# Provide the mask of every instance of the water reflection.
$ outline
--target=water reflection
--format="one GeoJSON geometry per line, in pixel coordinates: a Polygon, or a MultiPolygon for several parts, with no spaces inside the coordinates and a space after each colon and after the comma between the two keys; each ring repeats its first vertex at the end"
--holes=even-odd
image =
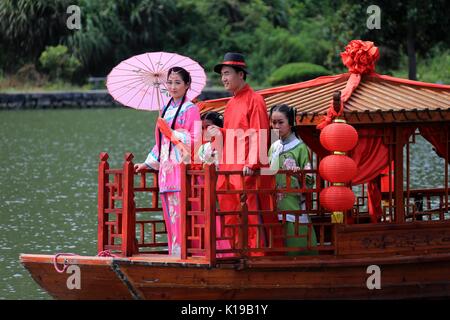
{"type": "Polygon", "coordinates": [[[36,285],[28,273],[18,262],[19,253],[43,253],[72,252],[85,255],[96,255],[97,211],[96,207],[97,195],[97,168],[100,151],[105,151],[110,154],[112,167],[121,165],[125,151],[134,152],[137,161],[143,161],[153,138],[155,112],[146,112],[128,109],[99,109],[95,110],[61,110],[0,112],[0,143],[1,147],[0,162],[1,167],[0,174],[1,187],[0,194],[0,233],[2,238],[0,242],[0,299],[47,299],[51,297],[36,285]]]}

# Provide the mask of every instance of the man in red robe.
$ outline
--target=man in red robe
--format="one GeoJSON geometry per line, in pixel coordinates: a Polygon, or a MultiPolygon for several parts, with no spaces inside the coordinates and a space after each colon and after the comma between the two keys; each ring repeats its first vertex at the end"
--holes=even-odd
{"type": "MultiPolygon", "coordinates": [[[[254,91],[245,81],[248,73],[243,54],[237,53],[226,53],[223,62],[215,66],[214,71],[220,74],[223,85],[233,96],[227,103],[224,113],[224,129],[212,126],[208,128],[208,134],[215,135],[222,133],[223,145],[219,170],[236,170],[242,172],[244,176],[238,175],[230,175],[228,180],[224,175],[218,175],[217,190],[223,190],[262,189],[270,188],[273,182],[273,176],[261,175],[259,184],[255,175],[259,175],[260,169],[268,166],[267,155],[270,130],[267,108],[263,97],[254,91]]],[[[218,195],[219,206],[220,212],[232,212],[241,213],[245,202],[250,213],[248,217],[248,224],[253,226],[248,227],[248,247],[252,248],[272,246],[280,244],[282,239],[274,239],[274,233],[278,222],[276,214],[262,214],[261,210],[272,210],[271,198],[269,194],[262,194],[248,193],[246,203],[244,196],[236,194],[230,194],[218,195]],[[257,228],[263,223],[274,223],[274,228],[257,228]]],[[[233,248],[242,249],[244,239],[239,234],[239,225],[235,228],[225,228],[225,236],[229,237],[234,244],[233,248]]],[[[239,214],[227,214],[225,218],[225,225],[237,225],[242,222],[239,214]]],[[[251,255],[263,255],[263,253],[256,252],[251,255]]]]}

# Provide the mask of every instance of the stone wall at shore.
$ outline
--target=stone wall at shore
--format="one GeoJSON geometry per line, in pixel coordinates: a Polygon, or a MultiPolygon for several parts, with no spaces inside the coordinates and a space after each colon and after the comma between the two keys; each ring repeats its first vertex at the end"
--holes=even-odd
{"type": "MultiPolygon", "coordinates": [[[[80,108],[101,108],[120,107],[121,104],[113,100],[113,99],[107,90],[90,90],[92,91],[74,92],[50,92],[28,93],[0,93],[0,110],[38,109],[80,108]]],[[[229,93],[223,90],[211,89],[204,89],[203,93],[197,98],[202,101],[229,96],[229,93]]]]}

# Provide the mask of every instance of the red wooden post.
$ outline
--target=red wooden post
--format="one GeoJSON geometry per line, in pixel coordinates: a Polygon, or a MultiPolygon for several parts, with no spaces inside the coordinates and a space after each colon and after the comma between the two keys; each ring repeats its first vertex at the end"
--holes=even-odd
{"type": "MultiPolygon", "coordinates": [[[[152,194],[152,208],[158,208],[159,191],[153,191],[152,194]]],[[[151,172],[153,179],[153,188],[155,188],[159,189],[158,178],[158,172],[153,172],[152,174],[151,172]]]]}
{"type": "MultiPolygon", "coordinates": [[[[246,192],[245,194],[245,186],[244,181],[242,184],[243,188],[241,196],[241,208],[240,230],[241,239],[240,243],[241,245],[240,250],[241,254],[241,258],[247,258],[250,249],[248,243],[248,235],[249,231],[248,220],[248,208],[247,201],[248,197],[246,192]]],[[[257,242],[257,247],[259,246],[259,242],[257,242]]],[[[242,174],[241,172],[241,177],[243,177],[242,174]]]]}
{"type": "Polygon", "coordinates": [[[216,256],[216,191],[216,171],[214,163],[213,165],[206,165],[204,169],[205,171],[205,178],[204,201],[205,223],[205,241],[206,257],[211,266],[215,264],[216,256]]]}
{"type": "Polygon", "coordinates": [[[403,183],[403,159],[404,161],[403,152],[404,141],[403,136],[403,128],[397,126],[395,129],[395,135],[396,137],[394,158],[395,163],[394,176],[394,185],[395,189],[394,193],[395,203],[395,220],[397,223],[401,223],[405,221],[404,212],[404,206],[403,183]]]}
{"type": "Polygon", "coordinates": [[[108,229],[105,224],[109,218],[105,212],[106,207],[108,204],[108,190],[106,185],[109,181],[109,175],[107,175],[105,171],[109,169],[109,165],[107,161],[109,155],[105,152],[100,153],[100,161],[98,169],[98,238],[97,236],[98,242],[97,248],[98,252],[105,250],[105,245],[108,244],[108,229]]]}
{"type": "Polygon", "coordinates": [[[134,198],[134,165],[132,161],[134,157],[132,153],[126,153],[125,157],[125,161],[123,165],[123,192],[122,215],[122,254],[125,256],[130,256],[133,254],[135,243],[135,221],[134,198]]]}
{"type": "Polygon", "coordinates": [[[190,186],[188,177],[187,176],[186,164],[183,161],[180,166],[180,180],[181,184],[180,199],[180,207],[181,241],[181,259],[187,259],[187,234],[186,230],[187,214],[188,190],[188,186],[190,186]]]}

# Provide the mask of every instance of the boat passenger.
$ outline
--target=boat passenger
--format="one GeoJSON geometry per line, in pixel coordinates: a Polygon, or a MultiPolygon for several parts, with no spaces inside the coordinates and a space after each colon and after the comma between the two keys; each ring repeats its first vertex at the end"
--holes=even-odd
{"type": "MultiPolygon", "coordinates": [[[[223,149],[219,169],[226,171],[230,170],[243,172],[244,180],[241,175],[230,175],[228,180],[225,175],[218,175],[217,184],[217,190],[247,190],[256,189],[257,183],[256,173],[265,166],[261,154],[267,155],[267,146],[259,143],[269,136],[269,121],[265,102],[262,96],[254,91],[246,82],[248,71],[243,54],[230,52],[225,54],[223,61],[214,67],[214,71],[220,75],[224,88],[233,95],[224,109],[224,125],[223,129],[213,125],[207,128],[211,136],[222,135],[223,139],[223,149]],[[261,152],[260,148],[264,148],[264,152],[261,152]]],[[[221,211],[240,213],[242,209],[241,199],[246,202],[248,210],[257,214],[248,214],[248,223],[255,226],[248,228],[248,248],[257,248],[281,245],[280,239],[269,239],[274,230],[256,227],[260,224],[277,223],[277,216],[264,215],[260,214],[260,210],[270,210],[272,205],[269,194],[248,193],[246,200],[238,194],[218,194],[221,211]]],[[[226,236],[232,239],[233,248],[242,249],[238,230],[229,227],[225,228],[226,236]]],[[[229,226],[239,226],[241,221],[238,214],[225,215],[225,223],[229,226]]],[[[260,175],[260,189],[271,185],[273,177],[260,175]]],[[[264,253],[255,251],[250,255],[264,255],[264,253]]]]}
{"type": "MultiPolygon", "coordinates": [[[[204,142],[200,147],[198,151],[198,155],[203,164],[215,164],[217,170],[218,169],[220,156],[218,148],[216,146],[216,142],[215,137],[210,137],[207,133],[207,128],[212,125],[222,128],[223,126],[223,115],[218,112],[212,111],[204,113],[201,117],[202,123],[203,137],[205,137],[204,142]]],[[[216,250],[226,250],[230,249],[230,241],[226,240],[227,239],[219,240],[224,236],[223,232],[221,218],[220,216],[216,216],[216,250]]],[[[232,257],[233,255],[229,253],[217,253],[216,257],[232,257]]],[[[216,206],[217,210],[220,208],[220,204],[217,201],[216,206]]],[[[198,221],[201,223],[204,221],[200,220],[198,221]]]]}
{"type": "MultiPolygon", "coordinates": [[[[280,104],[272,107],[270,111],[270,120],[272,128],[279,130],[279,134],[280,138],[272,144],[269,150],[269,161],[272,169],[276,171],[280,169],[285,170],[291,170],[294,172],[311,169],[310,158],[310,151],[304,142],[296,136],[294,127],[295,123],[295,109],[285,104],[280,104]]],[[[285,236],[286,234],[285,246],[290,247],[303,248],[307,247],[308,241],[307,236],[308,228],[307,224],[312,222],[307,214],[293,215],[295,214],[287,214],[284,220],[283,215],[279,214],[279,220],[285,222],[285,236]],[[295,224],[296,218],[299,224],[298,229],[298,235],[295,235],[295,224]]],[[[305,195],[292,193],[278,193],[277,198],[277,208],[280,210],[305,210],[305,195]]],[[[282,189],[286,188],[286,174],[276,174],[276,187],[282,189]]],[[[294,175],[291,178],[291,188],[301,188],[302,181],[294,175]]],[[[308,173],[305,178],[306,186],[310,188],[314,185],[314,177],[308,173]]],[[[313,250],[306,251],[295,251],[288,252],[288,255],[314,254],[318,253],[313,250]]],[[[312,227],[310,243],[312,247],[317,245],[316,236],[312,227]]]]}
{"type": "Polygon", "coordinates": [[[215,142],[214,137],[209,138],[207,134],[207,128],[212,125],[214,125],[218,127],[223,128],[223,115],[218,112],[212,111],[204,113],[201,117],[202,123],[203,135],[205,138],[205,142],[200,147],[198,151],[198,155],[201,161],[205,164],[215,164],[217,169],[219,164],[219,154],[214,142],[215,142]]]}
{"type": "Polygon", "coordinates": [[[200,115],[198,107],[185,97],[191,83],[191,78],[189,72],[180,67],[173,67],[168,70],[167,84],[167,88],[171,98],[169,102],[164,108],[160,117],[158,118],[155,130],[155,139],[156,143],[149,153],[144,163],[135,164],[135,171],[138,172],[146,168],[151,168],[159,171],[159,189],[167,232],[169,255],[176,257],[181,257],[181,239],[180,202],[181,181],[180,176],[180,163],[192,152],[194,144],[194,137],[198,137],[199,133],[194,133],[195,123],[196,121],[200,122],[200,115]]]}

